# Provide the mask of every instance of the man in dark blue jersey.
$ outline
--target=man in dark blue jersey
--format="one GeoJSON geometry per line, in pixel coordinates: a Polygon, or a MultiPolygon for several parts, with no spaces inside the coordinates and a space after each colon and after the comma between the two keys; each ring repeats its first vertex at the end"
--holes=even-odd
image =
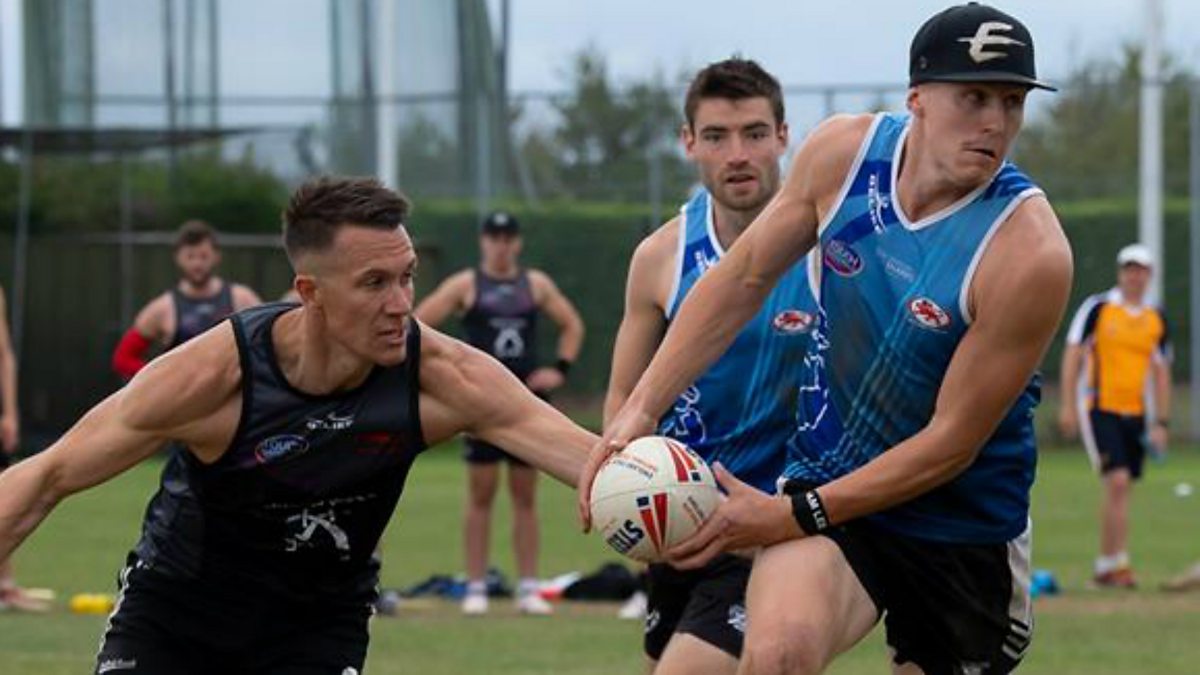
{"type": "MultiPolygon", "coordinates": [[[[448,277],[417,307],[416,317],[429,326],[438,327],[454,314],[460,315],[467,343],[495,357],[543,399],[564,384],[567,372],[580,353],[585,325],[572,303],[544,271],[522,267],[520,260],[523,244],[519,221],[507,212],[493,212],[485,218],[480,228],[480,262],[477,267],[462,270],[448,277]],[[541,364],[538,346],[539,318],[545,314],[559,329],[554,365],[541,364]]],[[[466,615],[481,615],[488,611],[486,580],[492,512],[502,461],[508,464],[508,482],[512,505],[512,537],[519,578],[516,593],[517,610],[523,614],[544,615],[552,613],[551,605],[538,594],[537,565],[539,538],[536,504],[536,470],[504,450],[476,438],[467,437],[465,457],[468,467],[468,500],[464,521],[463,541],[468,584],[461,608],[466,615]]]]}
{"type": "Polygon", "coordinates": [[[260,300],[253,290],[244,285],[226,281],[216,274],[221,257],[216,230],[204,221],[190,220],[180,226],[175,240],[174,259],[181,277],[176,285],[155,298],[139,311],[134,322],[118,343],[112,358],[113,369],[127,380],[145,365],[147,351],[155,344],[164,349],[174,348],[219,323],[234,312],[259,304],[260,300]]]}
{"type": "Polygon", "coordinates": [[[120,594],[97,658],[96,673],[359,673],[368,642],[367,622],[378,578],[378,563],[372,554],[402,492],[409,467],[424,448],[463,431],[497,444],[568,484],[574,484],[587,448],[596,438],[541,401],[490,356],[423,326],[411,318],[416,252],[403,226],[409,203],[373,179],[322,178],[304,184],[294,194],[284,215],[284,239],[302,305],[280,303],[249,309],[151,362],[125,387],[95,407],[49,449],[0,474],[0,558],[8,555],[64,497],[106,480],[151,455],[166,441],[179,442],[164,470],[161,487],[147,509],[141,537],[122,572],[120,594]]]}
{"type": "MultiPolygon", "coordinates": [[[[605,419],[613,419],[653,356],[681,303],[704,273],[712,269],[777,192],[780,182],[779,162],[788,145],[782,93],[777,81],[752,60],[733,58],[708,65],[694,77],[686,95],[681,139],[688,157],[696,164],[702,185],[677,215],[640,243],[629,265],[624,316],[615,342],[605,419]]],[[[731,347],[676,400],[660,421],[658,432],[687,444],[708,462],[719,461],[747,483],[771,493],[785,466],[787,441],[794,431],[797,391],[816,310],[805,264],[800,262],[787,272],[757,315],[741,331],[731,347]]],[[[649,566],[644,649],[656,673],[734,673],[745,629],[745,590],[752,564],[748,557],[724,553],[698,570],[680,571],[664,563],[649,566]]]]}

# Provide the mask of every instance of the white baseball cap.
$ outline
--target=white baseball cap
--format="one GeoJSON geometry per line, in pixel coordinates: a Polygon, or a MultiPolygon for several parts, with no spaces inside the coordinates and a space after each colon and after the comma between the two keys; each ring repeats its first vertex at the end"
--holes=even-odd
{"type": "Polygon", "coordinates": [[[1118,267],[1122,267],[1128,264],[1135,264],[1149,268],[1154,268],[1153,257],[1148,247],[1139,243],[1124,246],[1119,252],[1117,256],[1117,263],[1118,267]]]}

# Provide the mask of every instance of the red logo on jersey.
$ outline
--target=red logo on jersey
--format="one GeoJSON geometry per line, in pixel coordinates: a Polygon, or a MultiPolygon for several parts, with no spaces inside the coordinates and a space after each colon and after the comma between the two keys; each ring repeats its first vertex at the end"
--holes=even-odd
{"type": "Polygon", "coordinates": [[[697,460],[689,449],[674,439],[665,439],[667,447],[672,459],[676,474],[676,478],[680,483],[699,482],[702,480],[697,460]]]}
{"type": "Polygon", "coordinates": [[[668,516],[667,505],[668,494],[664,493],[657,493],[650,496],[638,496],[636,501],[642,521],[651,540],[656,550],[661,553],[666,533],[668,516]]]}
{"type": "Polygon", "coordinates": [[[798,334],[807,332],[812,326],[814,319],[812,315],[801,310],[793,309],[789,309],[781,312],[774,317],[772,321],[772,327],[777,333],[786,334],[798,334]]]}
{"type": "Polygon", "coordinates": [[[951,323],[951,317],[946,311],[930,299],[923,297],[918,297],[909,302],[908,308],[913,318],[924,327],[937,330],[947,328],[951,323]]]}

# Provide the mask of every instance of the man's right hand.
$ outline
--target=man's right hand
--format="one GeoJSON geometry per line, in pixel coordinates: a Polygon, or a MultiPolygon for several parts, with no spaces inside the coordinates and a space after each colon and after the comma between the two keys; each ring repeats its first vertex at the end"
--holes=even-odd
{"type": "Polygon", "coordinates": [[[608,426],[600,440],[593,448],[581,472],[577,488],[578,496],[578,510],[584,533],[591,530],[590,496],[593,481],[600,468],[610,455],[621,450],[632,441],[644,436],[653,435],[658,421],[627,403],[608,426]]]}
{"type": "Polygon", "coordinates": [[[1072,405],[1062,405],[1059,411],[1059,430],[1061,435],[1064,439],[1073,440],[1077,438],[1079,433],[1079,427],[1077,413],[1072,405]]]}

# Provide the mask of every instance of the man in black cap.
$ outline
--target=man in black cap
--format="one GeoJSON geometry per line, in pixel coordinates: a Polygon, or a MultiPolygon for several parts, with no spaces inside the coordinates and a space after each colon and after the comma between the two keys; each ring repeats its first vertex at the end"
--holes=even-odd
{"type": "Polygon", "coordinates": [[[667,553],[678,567],[696,568],[723,551],[758,550],[747,594],[747,628],[740,673],[815,673],[865,636],[883,615],[896,672],[1004,674],[1017,666],[1029,643],[1032,621],[1029,598],[1029,495],[1036,463],[1032,413],[1040,394],[1036,368],[1061,319],[1073,274],[1070,247],[1043,192],[1005,158],[1023,122],[1025,97],[1031,88],[1050,88],[1035,77],[1032,36],[1015,17],[975,3],[949,8],[926,21],[912,41],[907,114],[836,116],[815,130],[798,153],[786,183],[770,205],[687,296],[656,356],[595,449],[580,481],[580,513],[589,525],[587,498],[594,472],[607,455],[647,432],[680,392],[718,357],[790,266],[819,243],[819,313],[798,391],[798,421],[780,494],[773,497],[740,482],[718,465],[714,470],[729,496],[696,535],[667,553]]]}
{"type": "MultiPolygon", "coordinates": [[[[432,326],[439,326],[453,314],[460,315],[468,342],[498,359],[534,392],[544,398],[564,383],[567,372],[580,353],[585,327],[576,309],[547,274],[539,270],[522,268],[519,261],[522,245],[519,221],[509,213],[495,212],[487,216],[480,227],[480,266],[463,270],[447,278],[416,310],[417,318],[432,326]],[[537,343],[539,316],[543,312],[559,327],[557,358],[553,366],[540,366],[537,343]]],[[[517,609],[523,614],[549,614],[552,608],[537,593],[538,524],[535,503],[536,470],[499,447],[468,436],[465,458],[468,464],[469,491],[464,528],[464,551],[469,585],[461,607],[466,615],[486,614],[488,607],[486,580],[492,507],[499,479],[499,462],[505,459],[509,466],[509,489],[513,504],[513,545],[518,567],[517,609]]]]}

